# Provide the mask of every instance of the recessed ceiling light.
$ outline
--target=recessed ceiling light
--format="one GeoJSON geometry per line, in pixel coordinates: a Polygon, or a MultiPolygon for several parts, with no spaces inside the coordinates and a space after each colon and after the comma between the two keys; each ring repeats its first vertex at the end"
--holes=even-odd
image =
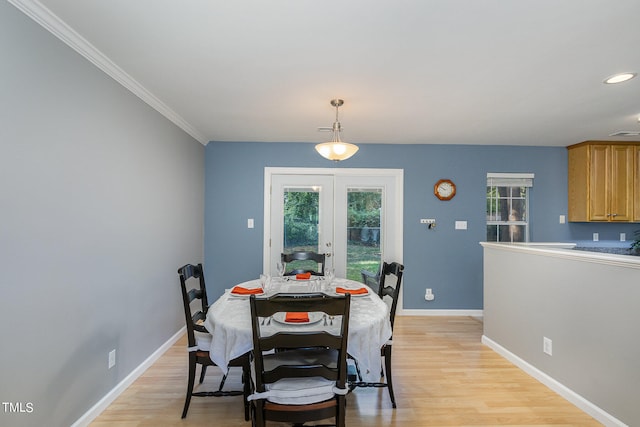
{"type": "Polygon", "coordinates": [[[606,84],[614,84],[624,82],[629,80],[633,78],[637,75],[637,73],[625,72],[626,73],[621,73],[613,75],[604,80],[605,85],[606,84]]]}

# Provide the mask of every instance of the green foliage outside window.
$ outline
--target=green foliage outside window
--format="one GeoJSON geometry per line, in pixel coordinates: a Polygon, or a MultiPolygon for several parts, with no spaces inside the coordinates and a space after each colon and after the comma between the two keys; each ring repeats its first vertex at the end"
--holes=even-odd
{"type": "Polygon", "coordinates": [[[284,226],[285,248],[297,247],[314,246],[317,248],[317,227],[319,215],[318,207],[319,205],[319,193],[310,191],[286,191],[284,197],[284,226]]]}
{"type": "Polygon", "coordinates": [[[348,193],[348,227],[380,227],[381,192],[372,191],[353,191],[348,193]]]}

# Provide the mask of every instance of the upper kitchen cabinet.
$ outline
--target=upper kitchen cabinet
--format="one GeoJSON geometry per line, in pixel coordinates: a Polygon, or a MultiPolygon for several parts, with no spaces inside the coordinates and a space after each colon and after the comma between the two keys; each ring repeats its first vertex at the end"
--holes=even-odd
{"type": "Polygon", "coordinates": [[[638,186],[640,175],[638,162],[640,142],[626,143],[620,143],[601,141],[588,141],[568,147],[568,213],[569,221],[578,222],[629,222],[640,221],[640,196],[634,198],[634,185],[638,186]]]}

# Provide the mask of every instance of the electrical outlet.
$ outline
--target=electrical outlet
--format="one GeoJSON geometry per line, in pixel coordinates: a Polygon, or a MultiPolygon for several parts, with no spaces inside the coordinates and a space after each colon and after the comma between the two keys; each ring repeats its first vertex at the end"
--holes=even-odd
{"type": "Polygon", "coordinates": [[[564,215],[560,215],[559,218],[559,223],[561,224],[565,224],[566,222],[566,216],[564,215]]]}
{"type": "Polygon", "coordinates": [[[595,242],[599,241],[599,233],[593,233],[593,241],[595,242]]]}
{"type": "Polygon", "coordinates": [[[426,301],[430,301],[434,300],[435,297],[431,288],[427,288],[425,294],[425,299],[426,301]]]}
{"type": "Polygon", "coordinates": [[[116,363],[116,350],[114,349],[108,353],[108,369],[111,369],[116,363]]]}
{"type": "Polygon", "coordinates": [[[626,241],[626,233],[620,233],[620,241],[622,242],[626,241]]]}
{"type": "Polygon", "coordinates": [[[543,351],[544,353],[549,355],[550,357],[552,354],[552,340],[546,337],[543,337],[543,351]]]}

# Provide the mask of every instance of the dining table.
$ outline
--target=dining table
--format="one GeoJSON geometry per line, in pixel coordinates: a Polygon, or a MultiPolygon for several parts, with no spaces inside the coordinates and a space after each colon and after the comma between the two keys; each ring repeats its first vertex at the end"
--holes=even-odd
{"type": "MultiPolygon", "coordinates": [[[[349,292],[351,296],[347,350],[350,356],[357,361],[363,381],[373,382],[380,380],[381,364],[381,347],[391,338],[392,332],[387,304],[370,288],[359,282],[343,278],[328,279],[322,276],[301,280],[293,276],[256,279],[241,283],[229,289],[209,307],[204,324],[212,336],[209,353],[210,357],[224,372],[228,371],[229,361],[252,350],[253,344],[251,315],[249,300],[250,294],[254,293],[258,296],[269,296],[278,293],[299,293],[322,292],[332,296],[344,292],[349,292]]],[[[272,328],[274,333],[281,329],[326,328],[329,332],[334,326],[330,320],[312,318],[309,324],[299,323],[289,324],[281,319],[267,319],[267,326],[272,328]]]]}

